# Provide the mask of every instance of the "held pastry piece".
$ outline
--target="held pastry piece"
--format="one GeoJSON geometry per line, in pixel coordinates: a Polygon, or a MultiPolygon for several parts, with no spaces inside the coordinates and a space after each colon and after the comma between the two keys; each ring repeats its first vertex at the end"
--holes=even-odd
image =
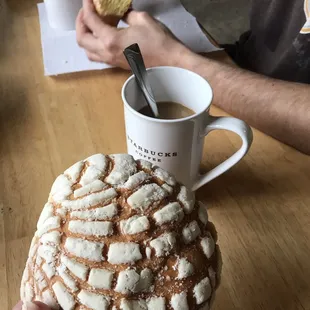
{"type": "Polygon", "coordinates": [[[21,297],[23,301],[42,301],[53,309],[74,310],[188,310],[209,309],[219,282],[220,266],[220,255],[216,242],[213,225],[209,222],[206,207],[196,202],[192,193],[185,187],[177,183],[172,175],[144,160],[136,161],[130,156],[125,154],[107,156],[98,154],[77,163],[68,169],[55,180],[47,202],[43,209],[37,225],[37,230],[31,244],[28,258],[21,285],[21,297]]]}
{"type": "Polygon", "coordinates": [[[121,18],[124,16],[129,9],[132,3],[132,0],[93,0],[93,2],[97,12],[103,19],[106,23],[116,26],[121,18]]]}

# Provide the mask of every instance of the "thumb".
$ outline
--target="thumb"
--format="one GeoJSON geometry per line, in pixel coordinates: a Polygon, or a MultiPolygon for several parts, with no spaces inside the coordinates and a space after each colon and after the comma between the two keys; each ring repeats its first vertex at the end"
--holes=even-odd
{"type": "Polygon", "coordinates": [[[155,21],[153,17],[152,17],[146,12],[142,12],[138,11],[130,10],[123,18],[125,22],[129,25],[133,26],[134,25],[139,25],[155,21]]]}
{"type": "Polygon", "coordinates": [[[40,302],[25,302],[24,301],[22,310],[51,310],[48,306],[40,302]]]}

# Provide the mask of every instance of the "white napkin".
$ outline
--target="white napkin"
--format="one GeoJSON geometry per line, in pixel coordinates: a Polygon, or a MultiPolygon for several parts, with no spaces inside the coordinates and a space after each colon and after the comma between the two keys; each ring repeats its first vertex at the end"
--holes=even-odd
{"type": "MultiPolygon", "coordinates": [[[[73,72],[92,70],[99,70],[111,67],[106,64],[93,62],[89,61],[83,49],[78,46],[76,42],[76,35],[75,31],[63,31],[52,29],[49,25],[44,3],[40,3],[38,6],[41,31],[41,37],[45,75],[55,75],[73,72]]],[[[166,25],[172,32],[175,36],[194,51],[199,53],[204,52],[208,52],[218,50],[207,38],[200,28],[195,18],[185,10],[179,0],[134,0],[133,9],[146,11],[166,25]]],[[[119,27],[126,27],[126,23],[120,22],[119,27]]]]}

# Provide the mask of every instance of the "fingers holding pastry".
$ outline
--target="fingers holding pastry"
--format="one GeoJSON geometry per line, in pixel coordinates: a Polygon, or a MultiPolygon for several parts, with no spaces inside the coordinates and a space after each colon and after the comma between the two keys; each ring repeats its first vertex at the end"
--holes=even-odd
{"type": "Polygon", "coordinates": [[[92,33],[100,33],[102,29],[105,25],[107,26],[98,15],[96,11],[93,3],[92,0],[83,0],[83,21],[88,28],[92,33]]]}
{"type": "Polygon", "coordinates": [[[76,22],[76,36],[77,42],[79,46],[88,50],[94,52],[99,48],[99,43],[97,39],[87,25],[85,24],[84,19],[84,11],[85,10],[81,9],[77,17],[76,22]]]}
{"type": "Polygon", "coordinates": [[[118,22],[125,15],[127,11],[131,8],[132,0],[92,0],[94,4],[96,10],[99,16],[101,16],[106,22],[110,21],[115,23],[116,21],[118,22]]]}

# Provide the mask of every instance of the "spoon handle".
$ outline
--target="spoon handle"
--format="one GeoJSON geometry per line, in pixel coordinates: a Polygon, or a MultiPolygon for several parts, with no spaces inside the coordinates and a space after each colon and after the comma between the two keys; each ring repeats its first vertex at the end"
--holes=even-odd
{"type": "Polygon", "coordinates": [[[159,117],[159,114],[157,106],[148,78],[147,73],[142,55],[138,44],[134,44],[124,49],[124,54],[127,60],[130,67],[136,78],[136,80],[147,102],[151,109],[153,115],[157,118],[159,117]]]}

